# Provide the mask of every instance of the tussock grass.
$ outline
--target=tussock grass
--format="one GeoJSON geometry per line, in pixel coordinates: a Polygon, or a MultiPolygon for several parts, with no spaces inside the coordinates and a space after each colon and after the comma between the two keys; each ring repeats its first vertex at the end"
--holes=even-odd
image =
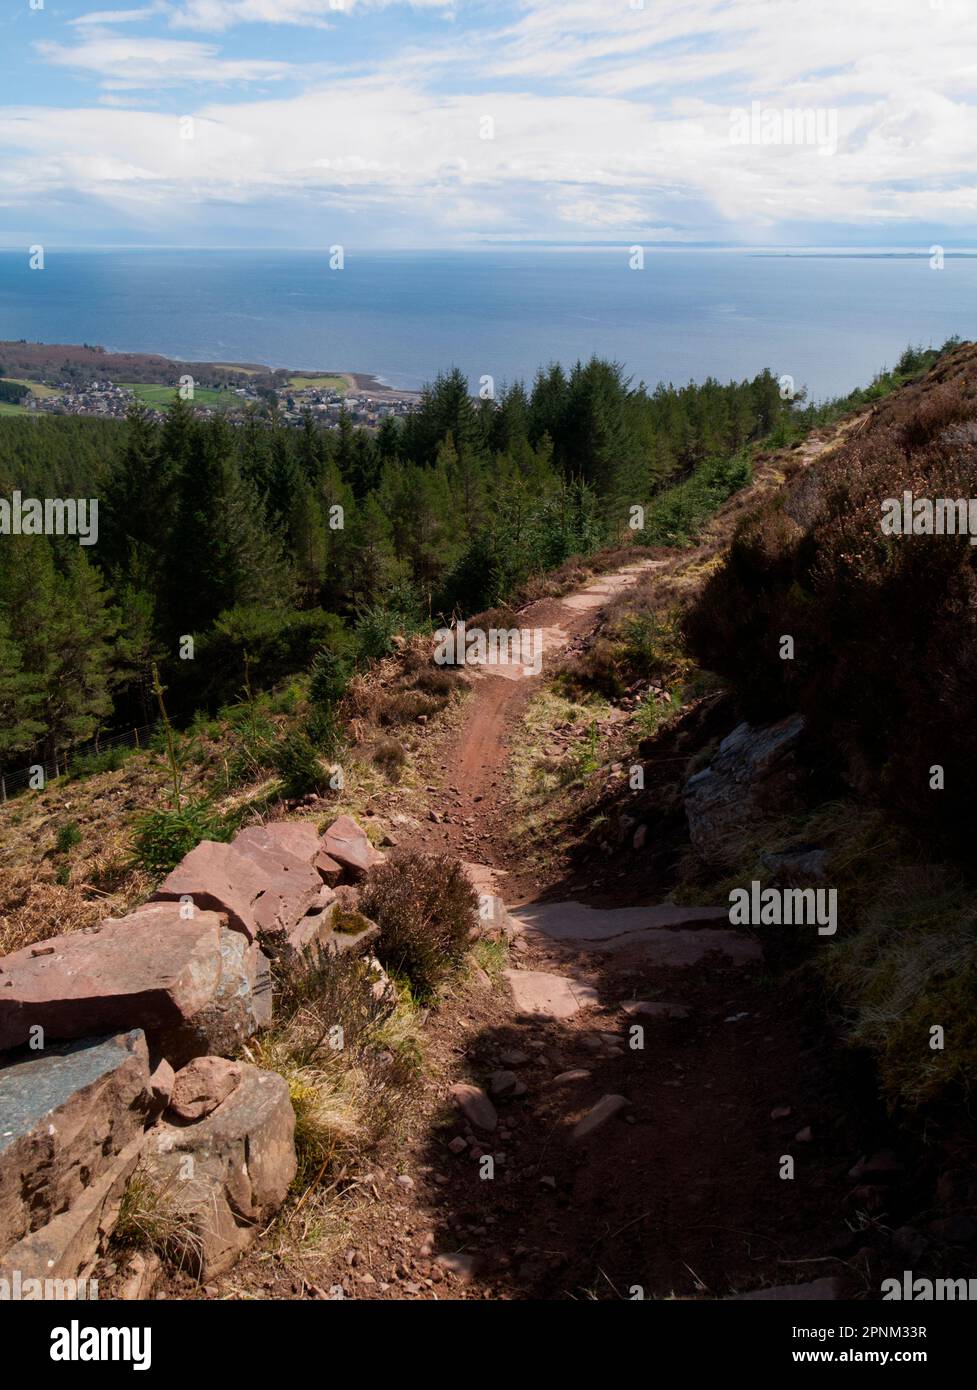
{"type": "Polygon", "coordinates": [[[392,988],[382,989],[383,977],[366,959],[349,955],[336,957],[310,957],[305,970],[282,981],[274,1027],[244,1050],[250,1061],[285,1076],[296,1115],[296,1146],[299,1167],[295,1186],[303,1193],[340,1173],[395,1128],[406,1101],[419,1080],[422,1064],[418,1013],[408,1004],[402,1004],[392,988]]]}
{"type": "Polygon", "coordinates": [[[170,1180],[163,1183],[138,1166],[127,1183],[112,1240],[114,1247],[147,1249],[154,1252],[169,1265],[178,1270],[192,1270],[199,1268],[202,1250],[201,1242],[180,1206],[170,1180]]]}

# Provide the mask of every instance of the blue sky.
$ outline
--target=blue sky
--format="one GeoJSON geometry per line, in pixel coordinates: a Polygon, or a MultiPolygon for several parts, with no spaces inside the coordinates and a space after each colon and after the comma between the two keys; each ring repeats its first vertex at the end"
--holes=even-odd
{"type": "Polygon", "coordinates": [[[970,246],[977,242],[977,11],[966,0],[416,0],[0,0],[0,244],[143,244],[264,246],[459,247],[512,242],[970,246]]]}

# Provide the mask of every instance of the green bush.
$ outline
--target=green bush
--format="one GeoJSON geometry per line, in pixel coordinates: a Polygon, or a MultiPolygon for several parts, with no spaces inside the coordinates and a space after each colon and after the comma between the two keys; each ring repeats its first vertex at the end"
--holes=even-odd
{"type": "Polygon", "coordinates": [[[646,509],[644,530],[638,534],[642,544],[683,546],[691,543],[700,528],[731,495],[749,483],[752,476],[752,463],[746,452],[727,458],[709,459],[699,465],[690,477],[660,493],[646,509]]]}
{"type": "Polygon", "coordinates": [[[70,761],[65,780],[74,781],[98,774],[118,770],[123,766],[126,760],[135,750],[122,747],[116,747],[97,754],[74,758],[70,761]]]}
{"type": "Polygon", "coordinates": [[[323,790],[327,786],[329,773],[317,749],[304,729],[299,728],[287,732],[274,747],[272,754],[272,763],[281,780],[284,795],[290,798],[297,798],[323,790]]]}
{"type": "Polygon", "coordinates": [[[133,864],[157,875],[166,874],[191,850],[203,840],[227,840],[229,833],[228,828],[207,800],[188,801],[179,809],[170,808],[146,813],[137,820],[133,838],[133,864]]]}
{"type": "Polygon", "coordinates": [[[352,649],[341,618],[321,609],[301,610],[275,610],[259,607],[241,607],[222,612],[211,630],[197,637],[195,662],[176,662],[168,674],[176,703],[183,710],[204,706],[212,710],[239,698],[240,676],[247,652],[254,688],[267,690],[296,673],[307,670],[315,654],[325,647],[342,655],[352,649]]]}
{"type": "Polygon", "coordinates": [[[346,662],[332,650],[326,648],[317,653],[313,659],[310,672],[309,695],[311,703],[321,709],[328,710],[342,698],[346,690],[349,678],[349,668],[346,662]]]}
{"type": "Polygon", "coordinates": [[[56,839],[56,853],[66,853],[72,848],[81,842],[82,836],[79,828],[76,822],[72,821],[63,825],[58,829],[56,839]]]}
{"type": "Polygon", "coordinates": [[[388,971],[408,980],[416,999],[430,998],[441,981],[459,966],[469,947],[470,938],[478,924],[478,896],[458,861],[449,856],[399,852],[374,870],[359,903],[363,912],[381,928],[374,952],[388,971]]]}

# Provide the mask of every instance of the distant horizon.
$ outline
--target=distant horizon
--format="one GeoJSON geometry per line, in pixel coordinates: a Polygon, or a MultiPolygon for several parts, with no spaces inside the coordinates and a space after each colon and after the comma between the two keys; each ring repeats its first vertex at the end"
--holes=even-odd
{"type": "MultiPolygon", "coordinates": [[[[634,245],[642,247],[646,255],[659,251],[696,253],[705,251],[778,256],[797,255],[822,255],[878,257],[890,255],[929,257],[934,246],[939,245],[947,257],[977,256],[977,245],[956,245],[947,239],[924,246],[917,242],[869,245],[800,243],[790,244],[713,242],[705,241],[693,243],[644,241],[639,237],[630,242],[625,238],[608,242],[527,241],[435,246],[344,245],[345,255],[471,255],[489,252],[518,251],[622,252],[634,245]]],[[[46,252],[129,251],[202,251],[262,254],[306,252],[329,254],[330,244],[256,244],[252,245],[119,242],[97,242],[74,244],[45,241],[40,243],[46,252]]],[[[31,243],[0,245],[0,254],[23,254],[31,243]]]]}
{"type": "Polygon", "coordinates": [[[398,389],[417,390],[448,366],[458,365],[477,392],[481,380],[530,380],[551,361],[568,367],[596,356],[624,363],[631,376],[646,383],[744,379],[766,367],[808,389],[810,399],[828,399],[866,384],[911,343],[938,346],[952,336],[973,338],[977,321],[977,256],[945,252],[942,258],[900,250],[749,248],[646,249],[641,269],[625,244],[607,247],[489,248],[443,251],[346,248],[344,269],[332,269],[328,253],[317,249],[142,247],[45,250],[44,270],[33,271],[23,248],[0,254],[0,338],[52,344],[97,344],[113,351],[157,354],[181,361],[260,363],[272,368],[357,371],[398,389]]]}

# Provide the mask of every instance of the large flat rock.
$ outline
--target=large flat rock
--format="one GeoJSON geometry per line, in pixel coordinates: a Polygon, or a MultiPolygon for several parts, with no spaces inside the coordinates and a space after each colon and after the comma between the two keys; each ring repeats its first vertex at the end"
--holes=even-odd
{"type": "MultiPolygon", "coordinates": [[[[202,840],[165,879],[153,895],[155,901],[191,899],[198,908],[225,913],[229,925],[254,941],[260,933],[283,932],[300,920],[316,901],[324,884],[312,862],[298,857],[282,846],[280,831],[277,837],[266,827],[254,827],[241,832],[232,845],[202,840]]],[[[292,841],[297,847],[298,837],[292,835],[292,841]]]]}
{"type": "Polygon", "coordinates": [[[294,1140],[295,1116],[284,1077],[241,1062],[239,1084],[213,1112],[195,1124],[183,1125],[162,1121],[149,1132],[144,1163],[151,1180],[157,1183],[164,1200],[184,1215],[189,1236],[188,1260],[192,1269],[204,1279],[226,1271],[283,1202],[296,1171],[294,1140]]]}
{"type": "Polygon", "coordinates": [[[106,1038],[87,1039],[19,1056],[0,1069],[0,1252],[33,1235],[69,1207],[74,1207],[102,1176],[115,1171],[115,1160],[136,1139],[140,1139],[151,1106],[147,1046],[141,1030],[106,1038]]]}
{"type": "Polygon", "coordinates": [[[503,974],[510,987],[517,1012],[536,1018],[562,1019],[571,1017],[584,1007],[598,1002],[597,990],[568,976],[536,971],[505,970],[503,974]]]}
{"type": "Polygon", "coordinates": [[[271,992],[268,964],[260,949],[229,928],[220,915],[200,910],[186,920],[172,904],[151,904],[130,916],[34,945],[0,959],[0,1051],[28,1043],[33,1026],[41,1026],[46,1040],[61,1040],[141,1027],[146,1032],[152,1053],[179,1065],[196,1055],[226,1052],[270,1020],[271,992]]]}
{"type": "Polygon", "coordinates": [[[580,591],[562,596],[559,601],[561,605],[576,612],[590,612],[605,606],[621,593],[636,584],[642,575],[667,564],[665,560],[647,560],[623,567],[618,571],[601,576],[580,591]]]}
{"type": "Polygon", "coordinates": [[[751,938],[728,929],[715,929],[704,926],[693,929],[682,929],[693,923],[728,921],[728,907],[698,908],[672,904],[612,909],[597,909],[578,902],[532,904],[513,910],[511,916],[531,940],[533,933],[548,941],[599,951],[609,951],[640,945],[656,964],[681,967],[695,964],[711,951],[718,951],[737,965],[762,958],[761,947],[751,938]]]}
{"type": "Polygon", "coordinates": [[[743,826],[795,808],[804,773],[796,757],[806,725],[802,716],[795,714],[769,726],[751,726],[742,722],[722,741],[710,765],[688,779],[682,793],[692,845],[703,860],[717,866],[732,867],[741,855],[743,826]]]}

